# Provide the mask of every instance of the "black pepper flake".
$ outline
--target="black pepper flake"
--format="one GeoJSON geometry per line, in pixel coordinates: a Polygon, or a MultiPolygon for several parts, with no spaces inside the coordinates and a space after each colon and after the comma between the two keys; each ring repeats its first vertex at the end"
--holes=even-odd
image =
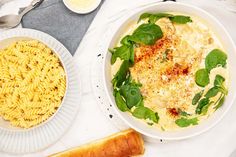
{"type": "Polygon", "coordinates": [[[112,107],[111,103],[110,106],[111,107],[112,107]]]}
{"type": "Polygon", "coordinates": [[[110,114],[109,117],[112,118],[113,118],[113,115],[110,114]]]}
{"type": "Polygon", "coordinates": [[[98,98],[100,99],[102,97],[99,96],[98,98]]]}
{"type": "Polygon", "coordinates": [[[102,54],[98,54],[97,57],[100,57],[101,55],[102,54]]]}
{"type": "Polygon", "coordinates": [[[162,138],[161,140],[160,138],[160,142],[163,142],[162,138]]]}
{"type": "Polygon", "coordinates": [[[109,108],[107,108],[107,111],[109,111],[109,108]]]}
{"type": "Polygon", "coordinates": [[[100,86],[97,85],[96,87],[98,88],[100,86]]]}

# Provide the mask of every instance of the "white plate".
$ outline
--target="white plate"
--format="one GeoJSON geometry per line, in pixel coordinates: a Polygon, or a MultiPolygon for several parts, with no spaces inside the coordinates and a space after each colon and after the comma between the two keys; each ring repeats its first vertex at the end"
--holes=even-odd
{"type": "Polygon", "coordinates": [[[124,30],[126,30],[129,23],[133,21],[137,21],[140,15],[145,12],[177,12],[199,17],[203,19],[212,29],[220,38],[225,48],[228,53],[228,61],[230,77],[230,83],[229,92],[227,96],[223,106],[219,109],[205,121],[198,125],[193,127],[184,129],[180,131],[170,132],[166,132],[160,131],[154,127],[150,127],[131,116],[125,112],[121,112],[117,107],[113,95],[113,88],[111,82],[110,68],[111,68],[110,62],[111,54],[107,51],[105,55],[105,59],[103,65],[103,81],[107,95],[111,104],[114,106],[116,112],[123,121],[128,125],[139,132],[149,137],[154,139],[177,140],[189,138],[200,134],[208,130],[216,125],[224,116],[228,111],[232,105],[235,99],[236,95],[235,86],[236,86],[236,82],[231,80],[236,80],[236,75],[235,71],[232,67],[236,67],[236,63],[234,60],[236,57],[236,48],[232,39],[222,24],[214,17],[205,11],[201,9],[194,6],[180,3],[172,2],[161,3],[153,4],[149,6],[136,11],[132,15],[127,17],[126,19],[119,28],[113,35],[112,40],[108,43],[110,44],[106,47],[106,51],[109,48],[114,47],[117,42],[123,34],[124,30]]]}
{"type": "Polygon", "coordinates": [[[77,113],[78,107],[81,100],[81,92],[80,83],[78,77],[78,72],[75,71],[75,65],[71,55],[67,49],[58,41],[54,38],[42,32],[30,29],[15,29],[7,31],[0,34],[0,42],[2,48],[2,43],[6,44],[17,40],[22,39],[28,38],[35,39],[43,43],[53,50],[59,57],[63,64],[67,75],[67,89],[66,94],[61,105],[55,114],[45,122],[35,127],[28,129],[19,129],[12,127],[10,127],[9,122],[5,122],[2,120],[0,120],[0,151],[5,152],[16,154],[20,154],[33,152],[38,151],[44,149],[49,146],[56,142],[68,129],[72,123],[77,113]]]}

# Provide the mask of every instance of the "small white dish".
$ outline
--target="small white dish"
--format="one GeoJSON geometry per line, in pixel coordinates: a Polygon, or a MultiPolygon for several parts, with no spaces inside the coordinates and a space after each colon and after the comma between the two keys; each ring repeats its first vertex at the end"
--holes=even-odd
{"type": "Polygon", "coordinates": [[[87,2],[91,1],[90,2],[92,3],[88,5],[90,6],[87,6],[83,8],[83,6],[79,6],[80,5],[79,4],[72,4],[72,2],[71,2],[72,0],[63,0],[63,2],[68,9],[76,13],[81,14],[85,14],[89,13],[93,11],[98,7],[101,2],[101,0],[81,0],[87,2]],[[77,6],[75,5],[79,5],[78,6],[77,6]]]}
{"type": "Polygon", "coordinates": [[[158,128],[151,127],[137,119],[132,116],[126,112],[121,112],[117,107],[113,95],[113,88],[111,82],[112,78],[110,73],[111,69],[110,59],[112,54],[107,51],[105,53],[103,65],[103,80],[105,91],[110,102],[114,108],[117,114],[127,125],[136,130],[142,134],[153,139],[175,140],[179,140],[183,139],[190,138],[203,133],[214,127],[227,113],[230,109],[232,105],[236,98],[236,94],[235,90],[236,82],[232,80],[236,80],[236,75],[235,71],[233,67],[236,67],[236,61],[235,63],[236,53],[236,48],[232,39],[229,34],[221,23],[214,17],[207,12],[197,7],[177,2],[166,2],[164,3],[159,3],[153,4],[149,6],[136,11],[131,15],[127,16],[126,20],[121,24],[117,30],[112,36],[112,38],[107,45],[106,50],[114,46],[123,34],[131,22],[137,21],[140,15],[145,12],[177,12],[185,14],[199,17],[207,23],[212,29],[220,38],[228,54],[229,76],[230,74],[229,92],[227,96],[223,106],[207,119],[200,124],[193,127],[184,129],[179,131],[168,132],[164,132],[157,129],[158,128]]]}

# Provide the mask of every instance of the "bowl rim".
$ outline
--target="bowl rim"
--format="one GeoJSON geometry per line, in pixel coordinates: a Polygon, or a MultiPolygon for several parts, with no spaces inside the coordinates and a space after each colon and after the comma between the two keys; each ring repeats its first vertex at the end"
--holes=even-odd
{"type": "MultiPolygon", "coordinates": [[[[235,42],[234,44],[233,40],[224,26],[220,23],[218,19],[217,19],[212,15],[206,11],[200,8],[193,5],[188,4],[179,2],[172,2],[168,1],[170,2],[151,4],[149,5],[137,10],[129,15],[120,23],[118,28],[112,33],[112,37],[108,42],[110,43],[105,47],[107,48],[104,53],[104,59],[102,65],[102,70],[103,78],[102,78],[105,90],[106,96],[108,97],[109,101],[114,107],[114,109],[116,113],[122,121],[130,127],[137,131],[146,136],[154,139],[175,140],[180,140],[189,138],[194,137],[203,133],[204,133],[214,127],[221,121],[232,106],[236,98],[235,92],[233,96],[230,100],[230,104],[227,104],[227,108],[225,108],[224,112],[222,112],[221,116],[218,118],[208,126],[201,129],[201,130],[193,132],[192,134],[175,137],[164,136],[154,135],[145,131],[145,130],[140,127],[137,127],[130,123],[129,120],[124,117],[121,112],[117,107],[116,103],[112,103],[115,101],[113,101],[114,97],[113,98],[110,96],[110,92],[109,88],[107,84],[106,72],[107,68],[106,66],[107,64],[106,59],[108,55],[109,54],[107,50],[116,34],[119,32],[121,27],[128,23],[131,18],[143,12],[147,9],[152,8],[156,6],[171,5],[176,5],[176,7],[181,6],[187,8],[191,8],[202,13],[206,15],[213,21],[218,25],[214,27],[223,30],[223,33],[230,42],[230,45],[235,49],[236,49],[235,42]]],[[[200,15],[196,15],[194,16],[200,17],[206,21],[208,21],[207,18],[201,17],[200,15]]],[[[201,123],[200,122],[199,126],[203,124],[201,123]]],[[[174,131],[172,132],[176,132],[178,131],[174,131]]]]}
{"type": "Polygon", "coordinates": [[[74,8],[69,5],[68,0],[63,0],[64,5],[70,10],[75,13],[80,14],[87,14],[95,10],[100,4],[102,0],[96,0],[95,4],[90,7],[89,8],[85,10],[77,9],[74,8]]]}
{"type": "MultiPolygon", "coordinates": [[[[42,34],[43,35],[53,39],[57,41],[58,45],[59,43],[61,47],[63,47],[69,52],[65,47],[63,44],[53,37],[41,31],[36,30],[32,29],[24,28],[17,28],[15,29],[9,30],[2,32],[5,34],[6,34],[12,31],[18,31],[18,33],[13,35],[13,34],[10,35],[6,37],[0,38],[0,42],[4,42],[3,41],[12,39],[17,38],[23,38],[22,40],[36,40],[48,47],[49,49],[53,51],[53,52],[58,58],[65,72],[66,86],[65,94],[64,95],[58,108],[49,118],[35,126],[28,128],[24,128],[20,127],[12,126],[13,128],[11,129],[5,128],[1,126],[0,125],[0,129],[7,131],[14,132],[25,132],[33,130],[43,126],[44,125],[51,121],[57,114],[61,108],[64,103],[66,96],[67,98],[69,82],[68,73],[67,69],[66,69],[64,61],[61,58],[61,57],[57,51],[42,39],[41,39],[38,37],[31,37],[32,33],[42,34]],[[15,128],[17,129],[12,129],[15,128]]],[[[9,123],[11,122],[9,121],[4,119],[0,116],[3,120],[8,122],[9,123]]],[[[16,41],[20,41],[22,39],[18,40],[16,41]]],[[[14,42],[16,42],[15,40],[14,42]]]]}

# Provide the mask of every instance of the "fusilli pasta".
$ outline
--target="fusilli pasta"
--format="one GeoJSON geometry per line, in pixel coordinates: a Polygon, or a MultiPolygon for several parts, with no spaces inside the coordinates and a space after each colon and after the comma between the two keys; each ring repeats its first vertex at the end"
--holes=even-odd
{"type": "Polygon", "coordinates": [[[42,43],[36,40],[25,40],[16,42],[4,49],[0,51],[0,116],[4,119],[9,121],[14,126],[25,128],[29,128],[37,125],[48,119],[50,116],[54,114],[60,105],[65,94],[66,86],[66,75],[64,70],[58,57],[54,54],[52,50],[42,43]]]}

